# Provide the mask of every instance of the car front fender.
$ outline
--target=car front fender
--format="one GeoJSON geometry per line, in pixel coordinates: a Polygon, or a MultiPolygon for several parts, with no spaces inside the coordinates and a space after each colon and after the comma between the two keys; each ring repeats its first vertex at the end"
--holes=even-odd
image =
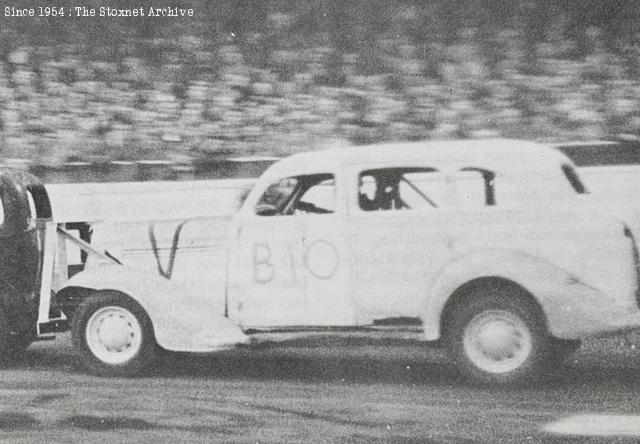
{"type": "Polygon", "coordinates": [[[239,344],[248,342],[248,338],[237,325],[220,313],[212,309],[212,305],[204,295],[194,294],[164,278],[152,273],[135,270],[119,265],[106,265],[78,273],[70,279],[57,293],[59,297],[64,298],[65,294],[79,288],[93,290],[112,290],[124,293],[140,304],[151,320],[157,343],[166,350],[190,352],[208,352],[231,348],[239,344]]]}

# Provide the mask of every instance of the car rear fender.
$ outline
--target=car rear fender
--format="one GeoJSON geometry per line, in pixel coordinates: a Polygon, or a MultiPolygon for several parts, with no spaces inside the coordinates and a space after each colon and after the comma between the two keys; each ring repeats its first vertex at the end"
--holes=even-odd
{"type": "Polygon", "coordinates": [[[57,293],[57,299],[63,299],[78,289],[99,290],[113,290],[126,294],[141,305],[151,320],[157,343],[166,350],[192,352],[209,352],[233,347],[238,344],[247,342],[248,338],[239,327],[221,313],[214,311],[205,296],[191,293],[170,281],[155,274],[131,269],[118,265],[108,265],[77,273],[57,293]]]}
{"type": "Polygon", "coordinates": [[[426,340],[434,340],[440,337],[441,317],[448,302],[458,289],[475,280],[493,278],[510,281],[520,286],[532,296],[541,308],[547,327],[551,334],[557,337],[570,339],[588,335],[592,329],[597,331],[600,317],[608,308],[616,305],[614,298],[585,283],[578,277],[545,259],[522,252],[505,250],[483,250],[465,254],[448,263],[429,286],[426,312],[423,319],[426,340]]]}

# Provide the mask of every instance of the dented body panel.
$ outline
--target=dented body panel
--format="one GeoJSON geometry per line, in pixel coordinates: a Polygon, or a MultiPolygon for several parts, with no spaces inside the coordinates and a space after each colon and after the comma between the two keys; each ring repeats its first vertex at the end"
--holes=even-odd
{"type": "Polygon", "coordinates": [[[211,304],[211,299],[204,293],[193,293],[169,280],[155,274],[132,269],[118,265],[103,265],[98,268],[78,274],[70,279],[64,287],[67,292],[80,289],[103,290],[113,290],[124,293],[140,304],[148,315],[153,325],[155,338],[158,344],[165,349],[174,351],[205,352],[221,350],[234,347],[238,344],[247,342],[247,338],[237,326],[229,320],[211,304]]]}

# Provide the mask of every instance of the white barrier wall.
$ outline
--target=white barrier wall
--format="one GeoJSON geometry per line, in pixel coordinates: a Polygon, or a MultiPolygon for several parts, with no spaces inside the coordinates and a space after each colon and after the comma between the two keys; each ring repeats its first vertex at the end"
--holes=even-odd
{"type": "Polygon", "coordinates": [[[222,179],[218,180],[186,181],[182,182],[134,182],[112,183],[56,184],[45,185],[51,201],[54,220],[60,222],[123,221],[186,218],[200,216],[212,216],[232,213],[236,211],[244,194],[251,188],[256,179],[222,179]]]}

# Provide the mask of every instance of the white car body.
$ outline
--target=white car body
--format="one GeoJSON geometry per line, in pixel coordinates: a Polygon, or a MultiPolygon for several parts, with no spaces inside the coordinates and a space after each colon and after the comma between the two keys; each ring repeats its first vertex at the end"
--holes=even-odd
{"type": "Polygon", "coordinates": [[[294,155],[271,166],[257,182],[236,214],[227,216],[95,224],[92,244],[103,245],[126,266],[102,267],[102,259],[88,261],[84,270],[56,289],[60,298],[80,289],[109,289],[121,291],[140,303],[150,316],[158,344],[167,349],[192,352],[212,351],[247,341],[247,334],[259,332],[325,332],[402,324],[402,319],[420,327],[418,337],[429,342],[440,338],[448,304],[460,289],[473,283],[495,278],[514,283],[530,294],[540,306],[548,332],[556,338],[577,339],[640,326],[637,250],[632,238],[639,239],[638,219],[604,212],[585,195],[569,159],[554,149],[534,143],[502,139],[392,144],[345,148],[294,155]],[[303,197],[329,213],[296,211],[293,197],[283,215],[264,203],[266,192],[303,184],[305,180],[321,180],[303,197]],[[375,182],[379,192],[393,193],[405,208],[365,209],[362,200],[369,182],[375,182]],[[401,178],[395,189],[382,187],[390,177],[401,178]]]}

